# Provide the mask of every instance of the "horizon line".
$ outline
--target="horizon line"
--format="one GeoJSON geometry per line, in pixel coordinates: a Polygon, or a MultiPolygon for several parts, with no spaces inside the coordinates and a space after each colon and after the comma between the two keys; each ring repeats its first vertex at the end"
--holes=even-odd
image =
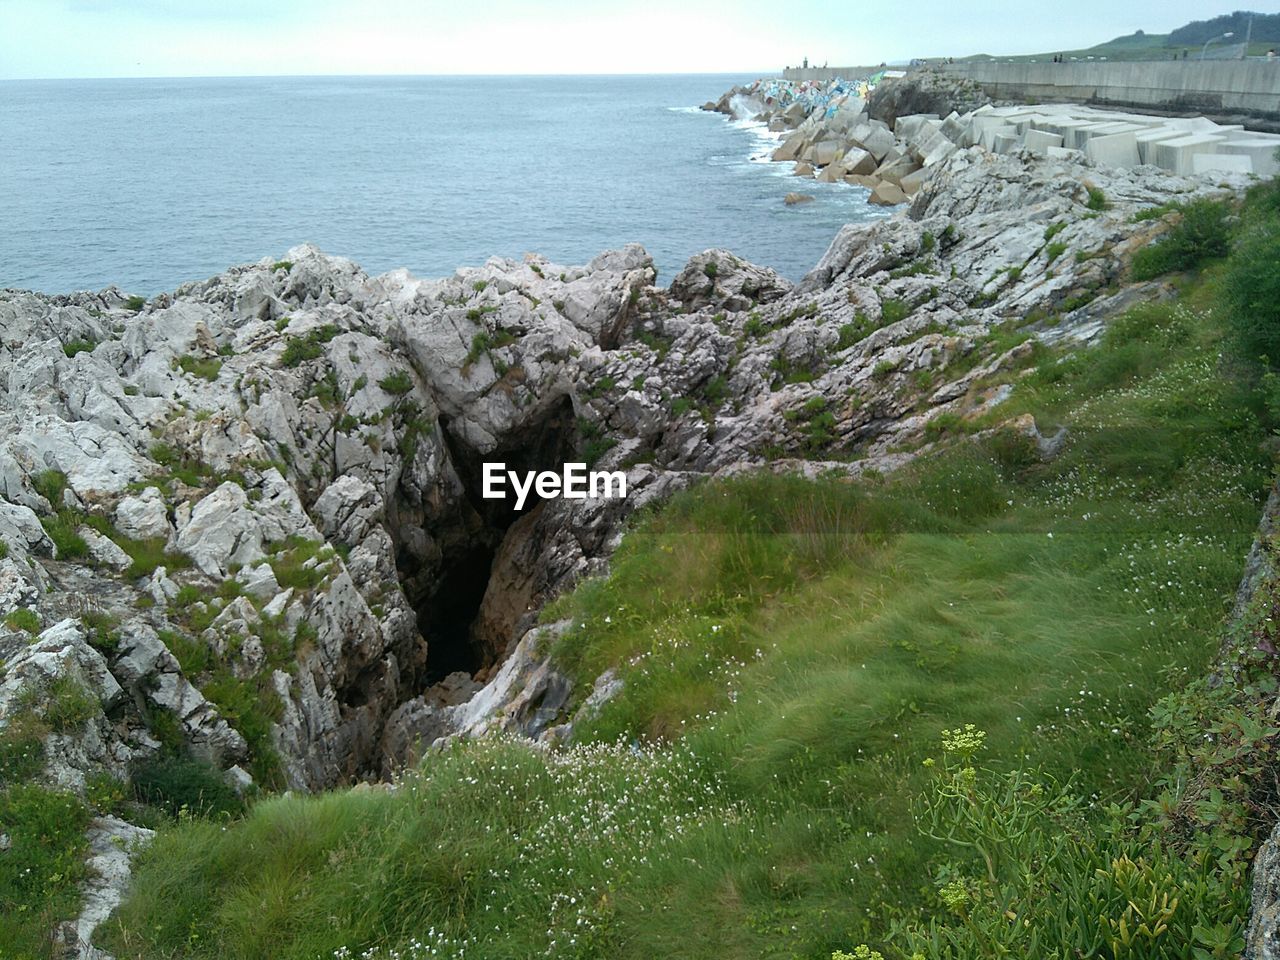
{"type": "Polygon", "coordinates": [[[563,78],[584,77],[713,76],[753,75],[759,77],[780,76],[784,68],[778,68],[772,71],[740,70],[693,71],[661,71],[508,73],[469,72],[465,73],[317,73],[243,74],[145,75],[70,76],[54,77],[0,77],[0,82],[52,82],[118,80],[174,80],[305,79],[394,78],[472,78],[523,78],[532,77],[563,78]]]}

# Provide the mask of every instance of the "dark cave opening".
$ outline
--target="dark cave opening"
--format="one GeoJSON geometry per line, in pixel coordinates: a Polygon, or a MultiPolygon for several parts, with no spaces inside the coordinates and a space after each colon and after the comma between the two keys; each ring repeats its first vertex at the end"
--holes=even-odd
{"type": "Polygon", "coordinates": [[[497,665],[505,654],[515,624],[501,614],[503,599],[490,590],[493,574],[505,551],[521,547],[509,538],[532,536],[532,525],[518,522],[538,510],[543,501],[531,490],[523,510],[516,510],[514,493],[501,500],[482,497],[484,463],[502,461],[511,472],[561,470],[577,445],[576,420],[569,397],[564,397],[514,443],[481,455],[452,432],[448,419],[440,419],[441,434],[464,494],[427,525],[426,531],[439,549],[438,562],[424,565],[421,559],[400,555],[401,574],[427,645],[426,664],[414,685],[420,689],[440,682],[453,673],[462,672],[476,678],[497,665]]]}
{"type": "Polygon", "coordinates": [[[488,665],[484,661],[483,653],[472,634],[475,621],[479,614],[489,582],[497,547],[478,544],[448,559],[448,565],[441,570],[438,585],[429,600],[418,611],[420,627],[429,638],[429,648],[424,682],[428,685],[439,682],[452,673],[460,671],[474,675],[488,665]]]}

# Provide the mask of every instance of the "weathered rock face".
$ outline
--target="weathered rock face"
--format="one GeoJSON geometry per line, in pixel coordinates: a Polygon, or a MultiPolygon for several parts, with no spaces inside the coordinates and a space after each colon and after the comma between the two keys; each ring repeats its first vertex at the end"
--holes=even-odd
{"type": "MultiPolygon", "coordinates": [[[[157,717],[167,716],[187,747],[234,773],[276,766],[278,783],[305,789],[388,773],[425,743],[494,728],[558,737],[571,691],[546,660],[555,632],[536,623],[545,601],[583,577],[601,572],[631,511],[710,475],[769,466],[813,471],[891,469],[927,447],[924,430],[933,417],[988,409],[1003,399],[980,385],[993,370],[1023,363],[1027,347],[996,353],[991,328],[1038,313],[1065,315],[1044,338],[1088,339],[1124,297],[1106,291],[1122,282],[1129,251],[1166,228],[1162,221],[1132,223],[1135,206],[1220,190],[1217,181],[967,150],[950,152],[897,218],[843,229],[813,272],[798,286],[719,249],[696,256],[665,291],[653,286],[652,262],[637,245],[605,253],[581,268],[501,259],[430,282],[396,271],[376,277],[307,245],[158,297],[135,313],[117,290],[63,297],[0,291],[0,609],[29,611],[42,631],[33,645],[20,619],[0,628],[0,654],[10,665],[0,689],[0,725],[10,721],[59,677],[72,678],[95,704],[72,730],[48,732],[46,779],[77,790],[93,768],[117,772],[158,749],[157,717]],[[627,499],[511,501],[482,497],[483,463],[498,461],[521,473],[581,461],[627,476],[627,499]],[[1089,212],[1086,178],[1107,194],[1112,210],[1089,212]]],[[[841,121],[864,141],[850,170],[893,155],[879,128],[852,115],[841,121]]]]}
{"type": "Polygon", "coordinates": [[[900,79],[877,86],[868,97],[867,108],[870,116],[892,126],[899,117],[922,114],[932,114],[945,118],[950,112],[965,113],[993,102],[976,84],[929,70],[920,70],[900,79]]]}

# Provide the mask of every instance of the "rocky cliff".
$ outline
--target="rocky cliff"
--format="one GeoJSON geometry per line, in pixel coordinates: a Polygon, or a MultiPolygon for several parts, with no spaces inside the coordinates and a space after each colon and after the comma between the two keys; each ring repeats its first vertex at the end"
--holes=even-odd
{"type": "MultiPolygon", "coordinates": [[[[538,623],[547,600],[604,567],[631,512],[707,476],[756,469],[859,473],[890,470],[946,441],[951,426],[998,409],[1008,390],[988,385],[991,374],[1024,366],[1037,342],[1069,345],[1094,339],[1110,316],[1136,301],[1173,295],[1167,286],[1128,282],[1129,255],[1167,230],[1177,212],[1135,221],[1136,209],[1242,189],[1244,178],[1186,177],[971,147],[949,152],[894,219],[842,229],[813,271],[797,285],[720,249],[699,254],[663,289],[640,246],[604,253],[583,267],[496,259],[441,280],[418,280],[402,270],[372,278],[351,262],[305,246],[144,301],[114,289],[66,296],[0,291],[0,732],[12,757],[34,758],[32,778],[82,794],[104,773],[121,780],[167,746],[206,758],[240,791],[259,785],[309,790],[388,776],[438,739],[500,729],[543,738],[567,736],[575,707],[609,695],[608,674],[593,693],[574,691],[547,656],[561,625],[538,623]],[[542,499],[523,508],[481,497],[482,464],[497,460],[516,470],[554,470],[570,460],[627,473],[629,497],[619,500],[542,499]]],[[[1027,418],[1009,423],[1051,457],[1056,443],[1027,418]]],[[[133,831],[100,821],[95,838],[133,831]]]]}
{"type": "Polygon", "coordinates": [[[570,584],[601,569],[629,512],[707,475],[760,467],[848,472],[890,469],[937,442],[931,424],[990,410],[1003,396],[983,385],[992,370],[1018,366],[1032,345],[1003,349],[997,331],[1023,325],[1043,341],[1088,340],[1117,307],[1167,290],[1125,285],[1127,255],[1168,227],[1164,219],[1133,223],[1135,208],[1225,188],[1211,181],[968,150],[949,156],[900,217],[844,230],[799,286],[717,249],[695,257],[665,290],[654,285],[652,262],[638,245],[603,254],[584,267],[497,260],[442,280],[417,280],[402,270],[371,278],[352,263],[306,246],[139,303],[115,290],[59,297],[9,290],[0,295],[0,537],[8,551],[0,564],[1,720],[65,695],[64,677],[93,694],[84,722],[47,733],[45,778],[74,790],[101,769],[122,777],[169,736],[207,757],[243,785],[252,771],[299,790],[385,775],[439,737],[501,726],[540,736],[566,719],[569,685],[545,662],[548,628],[536,625],[543,604],[570,584]],[[626,500],[545,500],[523,510],[480,497],[480,464],[500,459],[513,469],[554,469],[573,459],[628,473],[626,500]],[[1106,196],[1108,209],[1089,209],[1090,189],[1106,196]]]}

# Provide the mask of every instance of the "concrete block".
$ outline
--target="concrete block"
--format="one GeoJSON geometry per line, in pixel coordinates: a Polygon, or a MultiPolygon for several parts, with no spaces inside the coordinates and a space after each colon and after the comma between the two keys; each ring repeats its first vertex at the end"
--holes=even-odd
{"type": "Polygon", "coordinates": [[[1110,121],[1103,123],[1082,128],[1076,131],[1079,148],[1084,149],[1087,145],[1088,141],[1095,138],[1126,133],[1136,134],[1144,131],[1148,128],[1140,125],[1123,122],[1110,121]]]}
{"type": "Polygon", "coordinates": [[[1027,131],[1024,142],[1025,148],[1031,152],[1041,156],[1046,156],[1048,147],[1062,147],[1063,140],[1062,136],[1040,129],[1032,128],[1027,131]]]}
{"type": "Polygon", "coordinates": [[[1164,127],[1159,127],[1136,134],[1135,136],[1139,152],[1140,162],[1144,164],[1154,163],[1154,144],[1164,141],[1180,138],[1186,134],[1182,131],[1164,127]]]}
{"type": "Polygon", "coordinates": [[[1059,135],[1064,138],[1064,144],[1074,144],[1074,132],[1077,128],[1089,125],[1092,121],[1063,116],[1053,122],[1046,125],[1045,130],[1059,135]]]}
{"type": "Polygon", "coordinates": [[[1266,139],[1260,138],[1236,139],[1228,140],[1218,146],[1219,153],[1227,155],[1241,155],[1251,157],[1253,172],[1266,177],[1274,176],[1280,173],[1280,165],[1275,158],[1275,151],[1280,145],[1280,137],[1266,139]]]}
{"type": "Polygon", "coordinates": [[[1046,149],[1046,153],[1049,158],[1077,161],[1084,159],[1084,155],[1081,151],[1071,148],[1051,146],[1046,149]]]}
{"type": "Polygon", "coordinates": [[[894,132],[899,139],[909,140],[915,137],[928,120],[937,120],[936,115],[926,114],[915,114],[898,117],[894,126],[894,132]]]}
{"type": "Polygon", "coordinates": [[[824,166],[834,163],[843,153],[843,145],[837,140],[825,140],[813,146],[811,154],[805,157],[817,166],[824,166]]]}
{"type": "Polygon", "coordinates": [[[921,162],[924,167],[930,167],[945,159],[960,148],[953,142],[945,138],[939,138],[940,140],[928,153],[923,156],[921,162]]]}
{"type": "Polygon", "coordinates": [[[989,127],[982,132],[982,146],[987,148],[990,152],[996,152],[996,137],[1014,137],[1019,136],[1009,124],[1001,124],[1000,127],[989,127]]]}
{"type": "Polygon", "coordinates": [[[877,185],[868,199],[869,203],[878,205],[889,206],[900,204],[907,200],[907,196],[898,185],[890,182],[884,182],[877,185]]]}
{"type": "Polygon", "coordinates": [[[918,161],[922,161],[925,156],[942,145],[953,142],[939,130],[934,131],[927,136],[917,140],[909,145],[909,153],[918,161]]]}
{"type": "Polygon", "coordinates": [[[879,180],[895,184],[899,183],[901,178],[919,169],[919,165],[906,156],[890,164],[883,164],[875,171],[874,176],[879,180]]]}
{"type": "Polygon", "coordinates": [[[1135,132],[1129,131],[1109,135],[1091,137],[1085,145],[1085,155],[1094,162],[1114,167],[1133,167],[1139,165],[1140,161],[1135,132]]]}
{"type": "Polygon", "coordinates": [[[798,159],[807,146],[805,135],[797,132],[789,136],[772,154],[772,159],[776,161],[788,161],[798,159]]]}
{"type": "Polygon", "coordinates": [[[851,143],[866,150],[880,161],[895,144],[895,138],[886,125],[876,120],[857,126],[850,136],[851,143]]]}
{"type": "Polygon", "coordinates": [[[838,168],[840,174],[846,176],[852,174],[870,174],[876,169],[877,163],[870,153],[858,147],[851,147],[838,163],[831,164],[833,168],[838,168]]]}
{"type": "Polygon", "coordinates": [[[1180,175],[1187,175],[1193,172],[1193,157],[1197,154],[1211,154],[1217,152],[1217,145],[1225,141],[1225,137],[1205,134],[1193,134],[1176,139],[1156,142],[1151,155],[1155,164],[1168,171],[1180,175]]]}
{"type": "Polygon", "coordinates": [[[922,169],[902,177],[899,184],[902,190],[909,196],[914,195],[929,178],[933,172],[927,168],[922,169]]]}
{"type": "Polygon", "coordinates": [[[999,154],[1008,154],[1017,149],[1021,144],[1021,140],[1014,127],[1009,127],[1007,132],[996,132],[993,137],[992,152],[999,154]]]}
{"type": "Polygon", "coordinates": [[[961,140],[968,132],[969,128],[968,124],[959,119],[958,115],[954,113],[945,119],[939,129],[939,132],[952,142],[958,144],[961,140]]]}
{"type": "Polygon", "coordinates": [[[1201,154],[1192,155],[1192,163],[1193,173],[1199,174],[1213,172],[1254,173],[1253,162],[1251,156],[1236,154],[1201,154]]]}
{"type": "Polygon", "coordinates": [[[868,175],[854,174],[845,176],[845,182],[851,185],[863,187],[869,189],[874,189],[880,182],[876,177],[868,175]]]}
{"type": "Polygon", "coordinates": [[[973,142],[961,145],[969,146],[981,144],[984,136],[988,130],[999,129],[1007,126],[1003,118],[989,114],[980,116],[976,111],[970,126],[970,135],[973,142]]]}
{"type": "Polygon", "coordinates": [[[1077,149],[1083,149],[1088,141],[1097,133],[1101,133],[1111,125],[1111,121],[1101,122],[1096,121],[1072,128],[1069,132],[1070,136],[1064,136],[1064,143],[1077,149]]]}

